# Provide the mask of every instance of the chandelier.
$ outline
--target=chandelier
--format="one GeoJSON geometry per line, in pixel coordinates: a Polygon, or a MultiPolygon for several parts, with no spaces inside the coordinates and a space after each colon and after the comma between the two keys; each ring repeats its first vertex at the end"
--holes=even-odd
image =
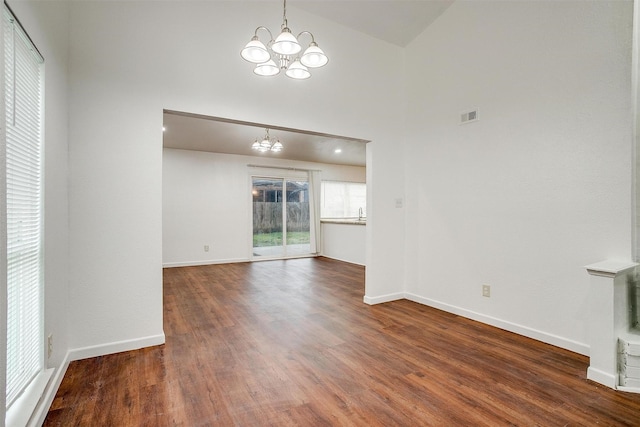
{"type": "Polygon", "coordinates": [[[286,15],[286,0],[284,0],[283,15],[283,21],[280,35],[274,40],[271,31],[262,25],[255,30],[254,35],[241,52],[242,59],[255,64],[254,73],[261,76],[273,76],[284,70],[287,76],[294,79],[308,79],[311,75],[308,68],[316,68],[324,66],[328,61],[327,57],[317,44],[312,33],[303,30],[296,38],[288,27],[286,15]],[[311,42],[305,51],[300,55],[302,48],[298,40],[303,35],[311,36],[311,42]],[[258,30],[266,30],[269,34],[269,42],[265,45],[258,39],[258,30]]]}
{"type": "Polygon", "coordinates": [[[276,138],[271,138],[269,135],[269,130],[268,127],[265,131],[265,136],[260,141],[257,137],[251,148],[254,150],[261,152],[266,152],[270,151],[275,152],[280,152],[283,148],[282,143],[276,138]]]}

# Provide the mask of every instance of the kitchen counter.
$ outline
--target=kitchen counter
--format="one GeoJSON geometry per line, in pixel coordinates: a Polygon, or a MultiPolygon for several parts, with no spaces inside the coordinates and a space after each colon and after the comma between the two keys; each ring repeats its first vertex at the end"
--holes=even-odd
{"type": "Polygon", "coordinates": [[[361,219],[353,218],[336,218],[334,219],[321,219],[321,223],[339,224],[356,225],[366,225],[366,218],[361,219]]]}
{"type": "Polygon", "coordinates": [[[325,219],[321,220],[321,227],[322,233],[321,244],[322,248],[321,253],[324,256],[335,259],[365,266],[366,255],[366,220],[350,219],[346,219],[325,219]]]}

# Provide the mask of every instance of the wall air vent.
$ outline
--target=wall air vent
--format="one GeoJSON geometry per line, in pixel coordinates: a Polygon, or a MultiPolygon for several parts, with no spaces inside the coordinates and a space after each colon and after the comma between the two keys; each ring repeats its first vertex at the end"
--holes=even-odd
{"type": "Polygon", "coordinates": [[[478,110],[477,108],[472,110],[466,111],[461,113],[460,118],[460,124],[465,124],[477,121],[479,120],[478,110]]]}

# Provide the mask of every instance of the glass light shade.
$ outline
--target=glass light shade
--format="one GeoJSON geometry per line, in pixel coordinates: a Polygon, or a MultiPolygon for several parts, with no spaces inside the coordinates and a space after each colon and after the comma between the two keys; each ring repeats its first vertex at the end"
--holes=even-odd
{"type": "Polygon", "coordinates": [[[259,150],[260,148],[260,143],[256,140],[252,145],[252,147],[251,148],[255,150],[259,150]]]}
{"type": "Polygon", "coordinates": [[[265,137],[260,144],[261,147],[268,149],[271,147],[271,144],[269,140],[265,137]]]}
{"type": "Polygon", "coordinates": [[[308,79],[311,75],[307,68],[297,59],[289,66],[286,72],[287,76],[294,79],[308,79]]]}
{"type": "Polygon", "coordinates": [[[275,152],[279,152],[283,149],[283,145],[278,141],[276,141],[271,148],[271,151],[275,152]]]}
{"type": "Polygon", "coordinates": [[[264,63],[270,59],[270,55],[267,49],[263,43],[258,40],[257,36],[254,36],[241,52],[242,58],[250,62],[255,63],[264,63]]]}
{"type": "Polygon", "coordinates": [[[294,55],[301,51],[301,47],[296,38],[290,31],[289,28],[285,27],[270,48],[276,53],[282,55],[294,55]]]}
{"type": "Polygon", "coordinates": [[[257,64],[254,70],[254,73],[261,76],[271,76],[276,75],[280,72],[280,68],[279,68],[272,59],[268,61],[260,64],[257,64]]]}
{"type": "Polygon", "coordinates": [[[327,64],[328,60],[327,56],[324,53],[317,45],[315,42],[312,42],[308,48],[305,51],[299,61],[304,65],[311,68],[316,68],[321,67],[327,64]]]}

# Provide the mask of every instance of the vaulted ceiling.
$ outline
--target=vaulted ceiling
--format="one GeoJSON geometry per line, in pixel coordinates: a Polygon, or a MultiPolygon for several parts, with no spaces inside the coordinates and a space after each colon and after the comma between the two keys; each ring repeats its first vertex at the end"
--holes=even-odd
{"type": "MultiPolygon", "coordinates": [[[[287,7],[293,7],[312,13],[383,41],[402,47],[406,46],[432,23],[452,4],[454,0],[351,0],[343,1],[325,0],[319,1],[297,0],[288,0],[287,7]]],[[[251,143],[257,138],[264,136],[265,124],[248,123],[179,112],[165,112],[164,123],[167,130],[164,135],[163,147],[242,155],[257,155],[251,148],[251,143]]],[[[342,137],[288,129],[271,127],[271,136],[278,137],[286,147],[281,153],[268,153],[269,155],[283,159],[360,166],[366,166],[366,141],[342,137]],[[335,153],[338,148],[341,152],[335,153]]]]}
{"type": "Polygon", "coordinates": [[[356,0],[340,1],[326,0],[318,1],[296,0],[289,0],[288,4],[333,21],[376,38],[399,46],[404,47],[427,28],[434,21],[452,4],[454,0],[356,0]]]}

